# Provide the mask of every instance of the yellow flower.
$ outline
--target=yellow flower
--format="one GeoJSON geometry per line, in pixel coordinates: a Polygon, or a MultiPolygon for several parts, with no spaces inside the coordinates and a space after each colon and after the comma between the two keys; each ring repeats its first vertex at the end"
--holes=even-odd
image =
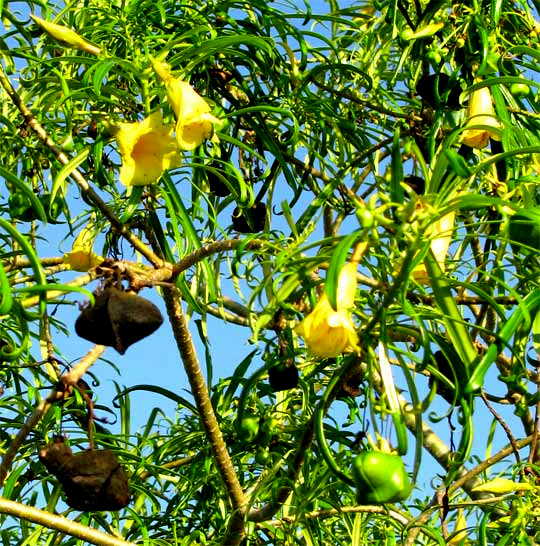
{"type": "Polygon", "coordinates": [[[90,269],[97,266],[103,262],[103,257],[96,255],[93,251],[94,237],[94,233],[92,228],[94,223],[93,218],[82,230],[75,240],[73,244],[71,252],[65,253],[63,259],[66,264],[70,266],[70,269],[77,271],[86,272],[90,269]]]}
{"type": "Polygon", "coordinates": [[[172,125],[164,125],[160,112],[155,112],[140,122],[119,124],[115,137],[118,143],[119,150],[122,160],[122,165],[119,177],[120,181],[127,186],[145,185],[154,183],[161,177],[165,170],[179,166],[180,159],[176,142],[172,135],[172,125]]]}
{"type": "MultiPolygon", "coordinates": [[[[452,236],[455,220],[455,211],[451,211],[429,226],[427,231],[427,235],[431,236],[431,242],[430,247],[442,271],[444,271],[448,249],[452,240],[452,236]]],[[[423,284],[429,284],[429,277],[423,263],[415,267],[412,274],[416,281],[423,284]]]]}
{"type": "Polygon", "coordinates": [[[499,494],[505,494],[523,491],[529,491],[533,489],[533,486],[527,482],[515,482],[509,479],[499,477],[474,487],[471,491],[476,492],[485,492],[499,494]]]}
{"type": "Polygon", "coordinates": [[[322,295],[312,312],[308,315],[304,319],[296,328],[297,333],[303,337],[308,351],[313,356],[326,358],[338,356],[345,351],[358,351],[358,339],[349,309],[353,307],[357,283],[356,278],[356,263],[347,263],[339,275],[336,305],[338,309],[333,309],[326,295],[322,295]]]}
{"type": "Polygon", "coordinates": [[[453,533],[447,542],[447,545],[454,546],[463,546],[469,543],[468,539],[467,526],[467,522],[465,517],[461,508],[458,509],[453,533]]]}
{"type": "Polygon", "coordinates": [[[30,16],[45,32],[58,41],[63,42],[71,46],[98,56],[101,51],[100,48],[90,43],[85,40],[70,28],[47,21],[32,14],[30,16]]]}
{"type": "Polygon", "coordinates": [[[154,69],[166,87],[168,101],[174,113],[176,120],[176,138],[179,148],[183,150],[191,150],[202,144],[204,140],[212,137],[214,124],[221,124],[220,120],[211,114],[211,107],[192,87],[189,83],[172,77],[164,63],[154,61],[153,65],[154,69]]]}
{"type": "Polygon", "coordinates": [[[474,148],[483,148],[487,145],[490,138],[500,141],[500,134],[501,124],[497,118],[494,110],[491,93],[489,87],[483,87],[472,92],[468,104],[467,118],[466,127],[473,127],[464,129],[461,139],[462,143],[474,148]],[[483,128],[477,126],[484,126],[483,128]]]}

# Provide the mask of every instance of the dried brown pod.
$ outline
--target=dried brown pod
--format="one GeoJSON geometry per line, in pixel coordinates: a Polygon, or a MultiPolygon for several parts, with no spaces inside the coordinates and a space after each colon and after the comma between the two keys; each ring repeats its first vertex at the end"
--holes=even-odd
{"type": "Polygon", "coordinates": [[[120,354],[124,354],[129,346],[152,334],[163,323],[163,318],[157,306],[148,300],[132,293],[128,293],[114,287],[107,287],[99,293],[95,293],[95,305],[83,310],[75,322],[75,331],[81,337],[97,344],[114,347],[120,354]]]}
{"type": "Polygon", "coordinates": [[[66,498],[66,503],[72,508],[83,511],[115,511],[125,507],[129,502],[130,497],[129,488],[129,481],[125,472],[118,462],[114,453],[109,450],[90,450],[73,454],[71,448],[64,443],[62,439],[57,438],[53,443],[49,444],[40,450],[39,458],[49,472],[57,477],[63,488],[66,498]]]}
{"type": "Polygon", "coordinates": [[[365,374],[362,368],[361,363],[357,361],[348,371],[343,379],[341,387],[336,396],[337,399],[345,399],[349,397],[356,397],[360,396],[362,392],[361,385],[364,379],[365,374]]]}
{"type": "MultiPolygon", "coordinates": [[[[433,355],[438,370],[443,376],[447,378],[450,384],[454,385],[456,377],[451,364],[448,358],[442,351],[438,350],[433,355]]],[[[429,387],[431,388],[435,382],[436,386],[436,392],[440,395],[450,404],[455,404],[459,405],[459,400],[456,400],[455,392],[455,388],[451,388],[442,381],[437,379],[432,375],[430,375],[428,382],[429,387]]]]}
{"type": "Polygon", "coordinates": [[[254,204],[251,208],[246,211],[242,211],[238,206],[234,210],[231,219],[234,230],[241,233],[256,233],[264,230],[266,219],[266,205],[261,202],[254,204]],[[247,221],[246,212],[250,217],[251,224],[247,221]]]}
{"type": "Polygon", "coordinates": [[[299,373],[298,369],[294,363],[289,365],[282,363],[277,365],[270,367],[268,371],[269,375],[269,381],[270,385],[275,392],[292,389],[297,387],[299,380],[299,373]]]}

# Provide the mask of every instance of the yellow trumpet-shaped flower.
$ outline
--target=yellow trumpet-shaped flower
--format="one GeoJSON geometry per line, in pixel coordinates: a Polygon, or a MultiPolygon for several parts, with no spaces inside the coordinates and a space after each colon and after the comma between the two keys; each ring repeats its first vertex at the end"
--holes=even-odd
{"type": "Polygon", "coordinates": [[[304,319],[296,328],[297,333],[303,337],[308,351],[313,356],[326,358],[338,356],[345,351],[358,351],[358,337],[351,317],[350,310],[353,306],[357,283],[356,278],[356,263],[347,263],[339,274],[336,305],[338,309],[333,309],[326,295],[322,295],[312,312],[308,315],[304,319]]]}
{"type": "Polygon", "coordinates": [[[155,183],[165,171],[180,165],[180,158],[177,143],[172,135],[173,125],[164,125],[160,112],[155,112],[142,121],[133,123],[120,123],[117,129],[115,137],[117,141],[122,161],[122,165],[119,177],[120,182],[128,186],[145,185],[155,183]]]}
{"type": "Polygon", "coordinates": [[[466,128],[463,132],[461,138],[462,143],[474,148],[483,148],[487,145],[490,138],[500,141],[500,134],[501,124],[495,114],[491,93],[489,87],[483,87],[472,92],[470,96],[468,104],[466,128]]]}
{"type": "Polygon", "coordinates": [[[179,148],[183,150],[191,150],[202,144],[204,140],[212,137],[215,123],[219,125],[221,121],[210,113],[211,107],[193,88],[188,82],[172,77],[164,63],[154,61],[153,66],[157,74],[166,86],[168,101],[174,113],[176,120],[176,138],[179,148]]]}
{"type": "Polygon", "coordinates": [[[467,522],[465,517],[463,513],[463,509],[459,508],[457,512],[457,516],[454,527],[454,531],[451,537],[447,540],[447,545],[452,546],[464,546],[469,543],[468,539],[467,526],[467,522]]]}
{"type": "Polygon", "coordinates": [[[65,253],[63,258],[64,262],[73,270],[82,272],[86,272],[90,269],[97,266],[103,262],[103,257],[96,255],[93,251],[94,240],[95,236],[93,228],[94,219],[91,220],[81,231],[74,241],[71,252],[65,253]]]}
{"type": "Polygon", "coordinates": [[[101,51],[100,48],[88,42],[74,31],[70,28],[47,21],[35,15],[31,14],[30,17],[48,34],[53,38],[68,45],[95,55],[99,55],[101,51]]]}
{"type": "MultiPolygon", "coordinates": [[[[455,211],[451,211],[429,226],[427,234],[431,236],[431,242],[430,247],[440,267],[444,272],[446,265],[446,258],[451,241],[455,222],[455,211]]],[[[423,284],[429,284],[429,277],[426,270],[425,265],[422,263],[414,268],[412,274],[416,281],[423,284]]]]}

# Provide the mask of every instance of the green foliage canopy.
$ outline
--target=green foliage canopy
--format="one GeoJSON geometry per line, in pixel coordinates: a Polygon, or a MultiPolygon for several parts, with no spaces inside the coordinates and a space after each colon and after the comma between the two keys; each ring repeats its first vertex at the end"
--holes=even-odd
{"type": "Polygon", "coordinates": [[[1,535],[4,544],[126,544],[460,544],[535,544],[538,539],[537,501],[539,393],[536,355],[540,325],[538,180],[540,165],[538,72],[540,24],[529,5],[502,0],[459,2],[329,2],[325,5],[243,1],[83,0],[66,3],[1,1],[0,220],[0,371],[1,535]],[[100,290],[113,285],[161,302],[193,396],[170,392],[166,378],[154,385],[131,385],[128,368],[119,372],[127,387],[119,393],[120,433],[94,418],[92,398],[82,376],[104,352],[98,344],[66,372],[61,364],[75,356],[55,340],[74,326],[55,317],[57,307],[74,306],[81,292],[95,304],[91,341],[119,347],[149,313],[103,300],[100,290]],[[131,504],[119,511],[74,511],[64,505],[62,488],[36,456],[61,431],[74,449],[110,449],[131,478],[131,504]],[[254,350],[213,384],[215,360],[206,327],[209,317],[235,325],[238,342],[251,341],[254,350]],[[325,309],[315,333],[333,341],[338,327],[350,332],[335,355],[315,356],[297,326],[323,300],[325,309]],[[153,391],[176,404],[176,414],[150,410],[141,431],[131,432],[129,394],[137,390],[153,391]],[[125,187],[118,175],[128,160],[143,170],[141,156],[158,174],[150,184],[125,187]],[[187,118],[192,103],[171,97],[171,82],[187,81],[205,118],[187,118]],[[358,466],[360,452],[394,449],[378,468],[358,466]],[[352,303],[343,294],[341,273],[351,262],[359,265],[352,287],[352,303]],[[177,151],[180,130],[200,133],[204,141],[177,151]],[[439,476],[422,489],[431,456],[439,466],[439,476]],[[50,256],[51,241],[61,241],[71,252],[50,256]],[[196,334],[206,353],[205,369],[191,337],[196,334]],[[118,136],[118,126],[133,141],[127,152],[118,136]],[[67,513],[74,521],[59,520],[53,513],[67,513]],[[398,486],[390,492],[382,474],[398,486]],[[408,497],[408,481],[418,485],[408,497]]]}

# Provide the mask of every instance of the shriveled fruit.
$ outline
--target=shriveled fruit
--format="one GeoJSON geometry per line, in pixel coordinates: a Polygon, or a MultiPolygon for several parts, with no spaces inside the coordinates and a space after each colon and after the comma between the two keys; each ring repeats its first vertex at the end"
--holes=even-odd
{"type": "Polygon", "coordinates": [[[66,495],[66,503],[72,508],[83,511],[116,511],[128,505],[130,497],[128,478],[113,452],[109,450],[90,450],[73,454],[71,448],[60,439],[57,440],[41,449],[39,453],[40,460],[51,474],[55,475],[60,482],[66,495]]]}
{"type": "Polygon", "coordinates": [[[242,211],[237,207],[234,210],[231,218],[234,230],[241,233],[256,233],[264,230],[266,217],[266,205],[261,202],[255,204],[249,209],[242,211]]]}
{"type": "Polygon", "coordinates": [[[289,365],[282,363],[274,366],[269,369],[269,381],[270,385],[275,392],[292,389],[298,386],[299,376],[298,368],[293,364],[289,365]]]}
{"type": "Polygon", "coordinates": [[[95,293],[95,305],[83,310],[75,323],[75,330],[78,335],[94,343],[114,347],[120,354],[124,354],[129,346],[152,334],[163,323],[163,318],[158,308],[151,302],[135,294],[125,292],[113,287],[108,287],[103,290],[95,293]]]}

